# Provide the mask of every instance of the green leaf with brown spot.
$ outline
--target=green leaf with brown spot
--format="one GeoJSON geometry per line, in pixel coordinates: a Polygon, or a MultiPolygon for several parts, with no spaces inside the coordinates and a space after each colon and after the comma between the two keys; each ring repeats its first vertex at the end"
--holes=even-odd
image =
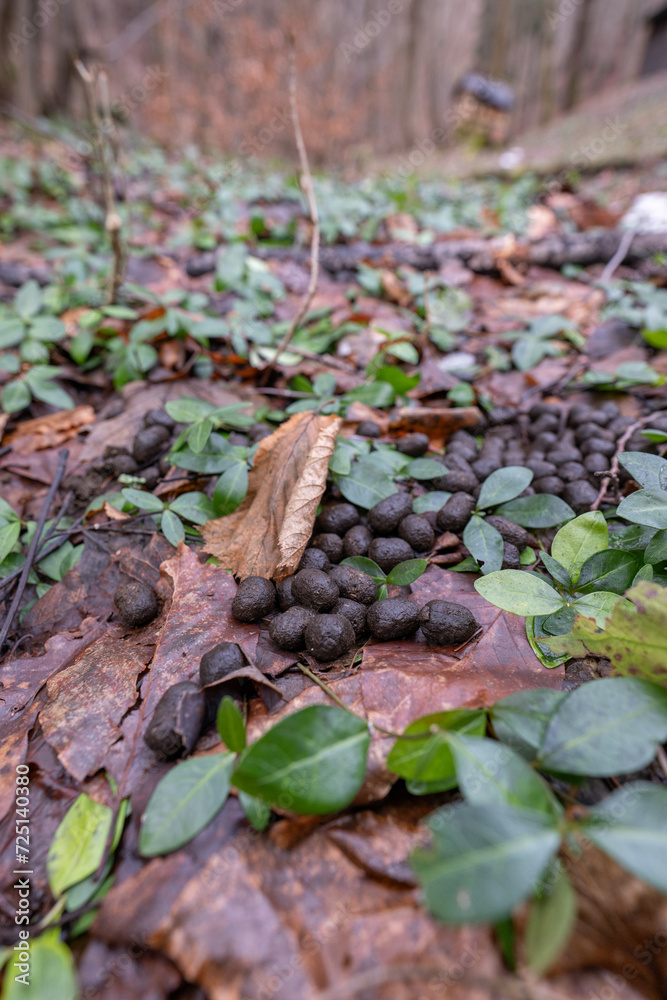
{"type": "Polygon", "coordinates": [[[634,676],[667,687],[667,643],[664,638],[667,633],[667,588],[649,581],[641,581],[627,591],[626,598],[615,605],[603,631],[598,630],[593,620],[582,617],[576,617],[571,634],[540,638],[541,642],[558,655],[566,653],[573,657],[589,653],[610,658],[614,673],[629,676],[634,676]]]}

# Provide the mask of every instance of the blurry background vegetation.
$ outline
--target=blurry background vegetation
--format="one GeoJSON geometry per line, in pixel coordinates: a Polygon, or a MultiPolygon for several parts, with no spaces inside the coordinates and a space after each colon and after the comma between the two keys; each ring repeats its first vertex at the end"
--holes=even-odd
{"type": "Polygon", "coordinates": [[[294,155],[292,129],[280,126],[275,112],[286,112],[289,34],[295,32],[304,130],[313,161],[329,165],[357,163],[413,147],[439,126],[453,105],[455,84],[467,70],[476,70],[511,83],[517,96],[508,139],[576,107],[581,100],[667,69],[667,4],[662,0],[330,0],[53,0],[0,0],[0,102],[30,116],[61,114],[84,115],[83,93],[72,62],[73,54],[105,68],[118,114],[150,137],[175,150],[188,142],[237,154],[259,153],[278,158],[294,155]]]}

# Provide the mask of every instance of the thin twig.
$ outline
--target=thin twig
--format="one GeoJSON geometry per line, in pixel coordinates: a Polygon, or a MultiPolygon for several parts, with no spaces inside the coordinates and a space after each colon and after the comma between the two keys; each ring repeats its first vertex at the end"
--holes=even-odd
{"type": "Polygon", "coordinates": [[[84,84],[93,131],[93,140],[97,149],[102,170],[106,218],[105,219],[105,228],[109,236],[113,257],[107,293],[107,304],[115,303],[119,287],[122,283],[125,263],[125,255],[122,238],[122,221],[115,204],[111,166],[103,129],[98,112],[96,100],[96,79],[80,59],[75,59],[75,66],[84,84]]]}
{"type": "Polygon", "coordinates": [[[578,359],[564,374],[553,380],[545,385],[535,385],[524,391],[520,398],[520,403],[538,393],[545,394],[562,391],[571,381],[588,368],[589,361],[578,359]]]}
{"type": "Polygon", "coordinates": [[[0,633],[0,653],[4,644],[21,601],[40,541],[40,537],[47,519],[49,510],[65,472],[66,464],[69,454],[68,449],[60,452],[57,470],[44,504],[32,539],[27,554],[25,563],[22,569],[17,588],[5,622],[0,633]]]}
{"type": "Polygon", "coordinates": [[[320,355],[315,352],[307,350],[301,347],[292,347],[294,353],[299,354],[302,358],[315,361],[329,367],[350,373],[357,374],[357,369],[345,361],[331,355],[320,355]]]}
{"type": "Polygon", "coordinates": [[[654,415],[650,415],[637,421],[630,426],[626,430],[619,440],[616,451],[613,457],[610,469],[608,473],[603,479],[597,496],[590,509],[594,511],[598,510],[606,496],[607,490],[612,480],[618,481],[619,456],[623,452],[627,442],[635,431],[649,423],[654,419],[654,415]]]}
{"type": "Polygon", "coordinates": [[[335,692],[309,668],[297,661],[298,668],[313,681],[342,709],[358,718],[357,714],[344,703],[335,692]]]}
{"type": "Polygon", "coordinates": [[[599,283],[604,284],[609,282],[618,266],[623,262],[630,248],[632,241],[638,230],[634,228],[626,231],[621,239],[618,247],[615,253],[605,266],[599,279],[599,283]]]}
{"type": "Polygon", "coordinates": [[[320,678],[308,667],[297,661],[296,666],[307,676],[319,686],[322,691],[336,703],[339,707],[368,725],[370,729],[379,732],[388,737],[409,741],[420,740],[426,739],[430,735],[427,731],[413,734],[398,733],[384,728],[377,723],[373,723],[357,713],[344,703],[340,697],[320,678]]]}
{"type": "Polygon", "coordinates": [[[265,383],[271,370],[275,367],[279,357],[287,348],[294,334],[309,310],[316,292],[319,272],[320,220],[308,158],[300,123],[296,95],[296,74],[295,41],[292,35],[290,54],[290,82],[289,86],[291,113],[301,168],[301,187],[306,199],[312,224],[311,255],[311,271],[307,293],[280,344],[273,359],[269,361],[264,369],[261,384],[265,383]]]}

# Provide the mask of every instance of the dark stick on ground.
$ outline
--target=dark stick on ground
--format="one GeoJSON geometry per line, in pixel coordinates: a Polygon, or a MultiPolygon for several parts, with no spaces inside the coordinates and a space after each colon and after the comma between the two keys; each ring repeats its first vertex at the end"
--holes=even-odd
{"type": "Polygon", "coordinates": [[[6,619],[0,633],[0,653],[1,651],[20,605],[21,600],[27,584],[29,574],[34,562],[42,532],[52,503],[64,475],[66,464],[69,454],[68,450],[60,451],[58,467],[41,512],[21,573],[16,591],[6,619]]]}

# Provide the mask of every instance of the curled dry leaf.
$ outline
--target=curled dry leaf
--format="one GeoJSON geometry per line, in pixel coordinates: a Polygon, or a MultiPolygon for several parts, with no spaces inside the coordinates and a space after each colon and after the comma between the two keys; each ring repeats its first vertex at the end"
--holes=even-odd
{"type": "Polygon", "coordinates": [[[6,443],[11,443],[16,451],[25,454],[57,447],[77,435],[82,428],[95,422],[95,411],[91,405],[83,405],[70,410],[63,410],[41,417],[21,422],[11,434],[7,435],[6,443]]]}
{"type": "Polygon", "coordinates": [[[281,579],[294,572],[310,537],[319,501],[325,488],[328,465],[342,421],[339,417],[319,415],[310,411],[294,415],[275,432],[260,442],[249,478],[248,495],[239,508],[230,515],[207,523],[202,529],[206,544],[205,550],[218,558],[222,566],[242,579],[252,575],[281,579]]]}

